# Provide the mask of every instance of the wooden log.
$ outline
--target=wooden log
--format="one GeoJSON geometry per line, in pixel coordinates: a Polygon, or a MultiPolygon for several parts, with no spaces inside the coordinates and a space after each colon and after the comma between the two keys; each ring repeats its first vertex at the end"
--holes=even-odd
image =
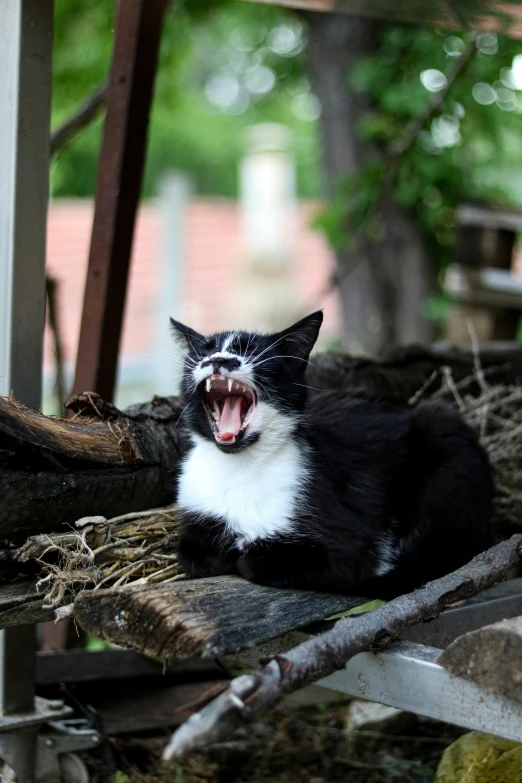
{"type": "Polygon", "coordinates": [[[8,398],[0,398],[0,537],[18,543],[31,534],[56,531],[84,516],[101,515],[108,518],[129,512],[167,505],[174,502],[176,478],[180,456],[186,448],[186,432],[178,425],[181,409],[177,398],[155,398],[150,402],[122,412],[91,393],[74,397],[69,406],[75,415],[75,419],[52,419],[27,409],[8,398]]]}
{"type": "MultiPolygon", "coordinates": [[[[395,399],[400,402],[407,402],[429,382],[426,392],[427,397],[437,391],[441,386],[444,378],[443,367],[449,367],[454,381],[458,383],[475,375],[475,358],[470,348],[457,348],[443,343],[428,346],[416,345],[392,348],[377,359],[357,357],[344,353],[327,352],[313,357],[307,371],[307,383],[312,387],[322,390],[343,390],[350,391],[361,390],[395,399]]],[[[484,343],[479,346],[480,363],[490,384],[512,384],[522,381],[522,347],[520,343],[505,342],[501,343],[484,343]]],[[[471,382],[466,388],[466,393],[479,394],[481,390],[477,382],[471,382]]]]}
{"type": "Polygon", "coordinates": [[[93,419],[73,421],[65,419],[51,419],[18,403],[12,398],[0,397],[0,439],[3,449],[15,448],[19,445],[50,453],[56,458],[78,459],[110,465],[130,465],[143,459],[138,443],[131,430],[130,421],[123,416],[114,417],[114,422],[93,419]]]}
{"type": "MultiPolygon", "coordinates": [[[[187,435],[181,416],[182,409],[176,397],[154,398],[151,402],[120,411],[91,392],[74,397],[68,406],[74,417],[69,420],[48,418],[25,408],[9,398],[0,398],[0,538],[20,542],[31,534],[57,531],[84,516],[101,515],[108,517],[165,505],[175,501],[175,487],[179,461],[187,447],[187,435]]],[[[361,390],[403,402],[407,401],[426,385],[426,395],[438,390],[443,380],[442,367],[450,367],[455,383],[474,375],[475,358],[471,350],[458,350],[445,346],[412,346],[395,350],[378,360],[362,359],[343,354],[326,353],[315,357],[308,371],[308,384],[315,389],[352,392],[361,390]]],[[[522,346],[518,344],[479,347],[485,377],[493,383],[514,383],[522,378],[522,346]]],[[[474,384],[466,388],[469,393],[479,392],[474,384]]]]}
{"type": "Polygon", "coordinates": [[[140,652],[164,658],[175,657],[217,657],[253,647],[286,632],[364,603],[364,598],[296,590],[285,590],[253,584],[237,577],[227,576],[162,584],[156,587],[145,586],[114,590],[84,591],[75,599],[74,616],[78,623],[89,633],[123,647],[131,647],[140,652]]]}
{"type": "Polygon", "coordinates": [[[450,672],[494,693],[522,702],[522,617],[516,617],[487,626],[459,637],[447,647],[439,657],[438,662],[450,672]]]}

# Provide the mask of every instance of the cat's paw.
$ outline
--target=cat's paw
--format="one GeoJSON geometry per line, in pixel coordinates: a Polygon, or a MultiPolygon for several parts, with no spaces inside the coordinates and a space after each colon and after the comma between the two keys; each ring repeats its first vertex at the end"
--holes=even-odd
{"type": "Polygon", "coordinates": [[[180,552],[179,557],[179,561],[183,571],[189,579],[195,579],[211,577],[216,575],[214,568],[206,559],[196,560],[192,558],[182,556],[180,552]]]}
{"type": "Polygon", "coordinates": [[[232,555],[225,557],[203,548],[190,539],[182,539],[179,547],[178,556],[181,567],[187,576],[192,579],[206,578],[216,576],[235,573],[235,559],[232,555]]]}
{"type": "Polygon", "coordinates": [[[282,586],[285,580],[278,580],[274,575],[264,557],[258,557],[247,554],[243,554],[238,559],[236,563],[236,571],[241,577],[247,580],[261,585],[278,586],[282,586]]]}

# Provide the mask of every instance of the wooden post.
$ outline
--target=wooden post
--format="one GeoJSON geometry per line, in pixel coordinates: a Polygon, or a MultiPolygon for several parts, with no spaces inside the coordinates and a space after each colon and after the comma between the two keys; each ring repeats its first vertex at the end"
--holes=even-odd
{"type": "Polygon", "coordinates": [[[471,323],[478,341],[498,340],[507,341],[516,339],[522,308],[522,297],[515,298],[512,294],[505,302],[500,301],[499,291],[489,289],[480,274],[486,269],[506,270],[506,275],[511,268],[516,236],[522,225],[522,211],[473,205],[462,205],[458,211],[459,228],[455,255],[456,265],[448,270],[445,283],[446,290],[456,299],[450,309],[445,338],[452,344],[465,345],[471,342],[469,327],[471,323]]]}
{"type": "MultiPolygon", "coordinates": [[[[45,307],[45,264],[51,93],[51,63],[53,28],[53,0],[1,0],[0,6],[0,216],[0,395],[12,393],[29,407],[38,409],[41,395],[43,338],[45,307]]],[[[35,647],[35,626],[26,625],[0,632],[0,714],[7,716],[34,710],[35,647]]],[[[34,763],[35,734],[21,733],[11,747],[12,751],[9,761],[21,783],[32,780],[34,763]]]]}
{"type": "Polygon", "coordinates": [[[85,291],[74,387],[74,391],[96,391],[107,400],[113,400],[118,355],[135,221],[142,181],[148,122],[157,64],[162,22],[167,0],[120,0],[116,28],[114,50],[109,80],[103,142],[99,161],[95,211],[85,291]]]}

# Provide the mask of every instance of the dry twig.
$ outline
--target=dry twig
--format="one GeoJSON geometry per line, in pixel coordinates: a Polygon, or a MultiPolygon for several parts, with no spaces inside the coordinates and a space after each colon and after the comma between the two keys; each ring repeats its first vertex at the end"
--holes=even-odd
{"type": "Polygon", "coordinates": [[[286,695],[343,668],[347,660],[362,651],[383,647],[413,625],[438,615],[447,605],[471,596],[505,578],[512,567],[519,563],[522,535],[517,535],[476,557],[467,565],[409,594],[403,595],[364,615],[340,619],[331,630],[310,639],[286,653],[273,657],[256,672],[235,678],[228,687],[201,710],[193,715],[175,732],[164,754],[166,760],[181,756],[193,749],[226,739],[238,727],[274,706],[286,695]]]}

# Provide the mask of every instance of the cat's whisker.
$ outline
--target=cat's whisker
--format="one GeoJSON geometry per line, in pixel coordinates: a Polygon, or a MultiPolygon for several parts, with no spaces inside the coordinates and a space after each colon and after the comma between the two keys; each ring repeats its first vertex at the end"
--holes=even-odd
{"type": "MultiPolygon", "coordinates": [[[[265,353],[273,348],[279,343],[286,338],[284,337],[286,336],[282,336],[276,340],[266,348],[258,354],[257,354],[256,358],[258,358],[262,357],[265,353]]],[[[252,352],[247,358],[251,358],[253,354],[252,352]]],[[[253,365],[256,366],[258,365],[253,365]]]]}
{"type": "Polygon", "coordinates": [[[313,368],[315,365],[307,359],[291,355],[277,355],[279,356],[269,357],[253,365],[254,369],[268,361],[276,360],[274,359],[290,358],[310,364],[313,368]]]}
{"type": "Polygon", "coordinates": [[[316,387],[312,387],[308,385],[294,382],[293,385],[295,385],[303,387],[308,389],[313,390],[320,392],[321,392],[325,391],[316,387]]]}
{"type": "Polygon", "coordinates": [[[190,406],[191,404],[191,400],[184,408],[180,414],[176,423],[173,429],[173,432],[175,432],[184,414],[190,406]]]}
{"type": "Polygon", "coordinates": [[[195,365],[200,362],[202,358],[195,350],[192,345],[193,350],[196,355],[196,359],[193,359],[188,352],[187,352],[179,346],[178,347],[178,348],[188,361],[191,362],[195,365]]]}

